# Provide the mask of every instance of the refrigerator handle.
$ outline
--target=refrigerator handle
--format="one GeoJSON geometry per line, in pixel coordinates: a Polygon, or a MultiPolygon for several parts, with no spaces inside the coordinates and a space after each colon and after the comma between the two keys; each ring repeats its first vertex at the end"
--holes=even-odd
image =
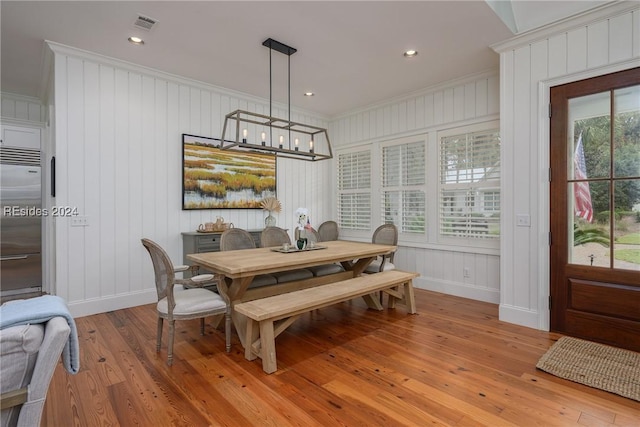
{"type": "Polygon", "coordinates": [[[24,255],[20,256],[8,256],[0,257],[0,261],[19,260],[27,259],[28,257],[27,255],[24,255]]]}
{"type": "Polygon", "coordinates": [[[56,197],[56,159],[54,155],[51,159],[50,164],[51,189],[50,193],[52,197],[56,197]]]}

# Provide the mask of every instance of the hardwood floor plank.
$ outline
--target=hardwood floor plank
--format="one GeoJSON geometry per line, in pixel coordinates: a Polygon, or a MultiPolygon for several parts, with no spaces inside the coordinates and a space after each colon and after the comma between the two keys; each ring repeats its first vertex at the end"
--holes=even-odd
{"type": "Polygon", "coordinates": [[[161,352],[155,352],[156,316],[153,304],[76,319],[81,346],[81,369],[77,375],[69,375],[59,363],[51,383],[42,420],[44,426],[210,426],[384,426],[407,425],[487,426],[538,426],[592,425],[639,426],[640,403],[555,377],[535,369],[536,362],[560,335],[500,322],[496,305],[416,289],[418,315],[407,315],[405,307],[380,311],[368,310],[362,300],[349,301],[304,315],[275,340],[279,368],[272,376],[263,373],[260,359],[247,362],[237,336],[232,337],[232,353],[224,352],[224,332],[213,327],[213,319],[207,319],[204,337],[199,335],[199,321],[177,321],[173,367],[166,366],[167,328],[166,324],[161,352]]]}
{"type": "Polygon", "coordinates": [[[323,387],[328,390],[344,399],[355,400],[361,405],[367,406],[369,411],[377,411],[383,414],[389,421],[385,420],[383,425],[389,425],[393,424],[392,420],[401,425],[409,425],[422,426],[426,425],[443,426],[446,424],[417,407],[406,403],[401,399],[387,392],[368,393],[369,388],[367,384],[360,381],[353,376],[347,376],[345,375],[326,384],[323,387]]]}
{"type": "MultiPolygon", "coordinates": [[[[373,363],[369,365],[361,365],[360,371],[365,369],[381,377],[381,384],[390,384],[392,388],[397,384],[401,384],[409,378],[419,378],[423,382],[431,384],[444,384],[443,392],[451,389],[453,393],[457,388],[469,388],[471,383],[477,388],[476,393],[494,401],[496,406],[507,407],[512,404],[518,406],[521,411],[527,411],[531,418],[545,419],[548,417],[567,418],[571,421],[576,421],[580,415],[579,411],[571,411],[567,408],[544,400],[526,390],[521,380],[514,378],[515,381],[505,385],[505,375],[498,379],[491,378],[491,373],[486,370],[481,374],[474,373],[481,367],[464,368],[452,361],[442,360],[435,357],[428,360],[429,371],[424,369],[425,363],[424,357],[416,357],[408,352],[400,351],[389,358],[377,357],[370,354],[369,358],[373,363]],[[542,413],[541,408],[547,410],[542,413]]],[[[339,351],[350,350],[346,347],[339,351]]]]}

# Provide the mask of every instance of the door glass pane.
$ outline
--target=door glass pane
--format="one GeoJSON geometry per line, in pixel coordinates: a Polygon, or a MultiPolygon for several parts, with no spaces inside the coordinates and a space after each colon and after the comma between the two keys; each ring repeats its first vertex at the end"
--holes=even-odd
{"type": "Polygon", "coordinates": [[[604,267],[610,267],[609,251],[610,241],[609,235],[610,230],[609,185],[608,181],[597,181],[595,182],[576,182],[568,184],[569,228],[569,254],[568,259],[570,264],[590,265],[604,267]],[[584,202],[588,198],[590,202],[584,202]]]}
{"type": "Polygon", "coordinates": [[[640,177],[640,86],[635,86],[614,91],[614,110],[615,114],[614,135],[614,171],[615,177],[640,177]]]}
{"type": "Polygon", "coordinates": [[[614,268],[633,270],[640,270],[640,179],[632,180],[619,180],[615,182],[614,193],[614,201],[616,205],[614,221],[614,234],[615,238],[614,247],[614,268]]]}
{"type": "Polygon", "coordinates": [[[610,133],[611,129],[610,100],[610,91],[576,98],[569,99],[568,159],[568,179],[606,178],[610,177],[610,133]]]}

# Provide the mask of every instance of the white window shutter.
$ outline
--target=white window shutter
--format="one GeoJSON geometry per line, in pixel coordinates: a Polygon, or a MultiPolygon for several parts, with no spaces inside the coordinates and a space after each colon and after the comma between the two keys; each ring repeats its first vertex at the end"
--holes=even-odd
{"type": "Polygon", "coordinates": [[[371,155],[370,150],[366,150],[340,154],[338,158],[338,222],[341,229],[350,230],[371,230],[371,155]]]}
{"type": "Polygon", "coordinates": [[[440,235],[446,237],[481,238],[495,239],[499,237],[500,209],[500,141],[498,129],[440,137],[440,178],[439,211],[440,235]]]}
{"type": "Polygon", "coordinates": [[[426,198],[425,179],[425,169],[426,161],[424,141],[382,147],[382,223],[394,223],[401,233],[425,233],[426,198]]]}

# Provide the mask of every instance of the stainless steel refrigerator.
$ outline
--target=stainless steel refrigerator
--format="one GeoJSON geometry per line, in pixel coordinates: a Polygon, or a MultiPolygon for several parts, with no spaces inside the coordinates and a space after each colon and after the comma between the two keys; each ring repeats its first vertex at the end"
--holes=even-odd
{"type": "Polygon", "coordinates": [[[1,147],[0,152],[0,203],[1,211],[0,234],[0,295],[5,296],[38,291],[42,290],[42,218],[44,214],[42,207],[40,152],[36,150],[6,147],[1,147]]]}

